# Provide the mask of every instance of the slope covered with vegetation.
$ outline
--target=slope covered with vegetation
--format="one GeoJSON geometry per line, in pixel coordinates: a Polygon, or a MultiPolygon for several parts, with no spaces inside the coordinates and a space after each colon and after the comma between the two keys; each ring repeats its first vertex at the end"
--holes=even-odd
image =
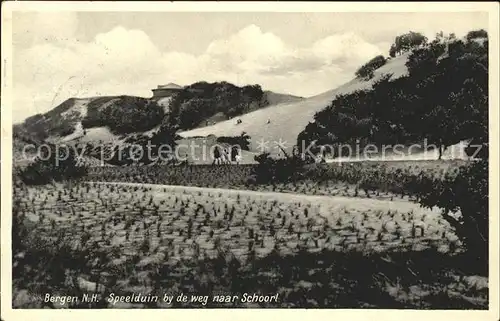
{"type": "Polygon", "coordinates": [[[167,120],[169,124],[185,130],[195,128],[204,121],[217,113],[222,113],[228,119],[268,105],[264,93],[259,85],[252,85],[241,87],[225,82],[208,83],[206,82],[198,82],[184,88],[181,92],[174,97],[170,105],[170,113],[167,120]]]}
{"type": "Polygon", "coordinates": [[[125,95],[84,98],[70,98],[48,112],[29,117],[21,124],[16,125],[20,131],[27,132],[41,140],[50,139],[54,141],[67,141],[83,137],[94,129],[104,128],[117,138],[132,134],[142,133],[158,128],[163,124],[175,129],[191,129],[234,117],[277,103],[301,100],[301,97],[265,91],[258,85],[238,86],[225,82],[208,83],[204,82],[198,82],[184,88],[165,104],[155,99],[125,95]]]}
{"type": "Polygon", "coordinates": [[[135,132],[146,131],[160,124],[165,115],[163,108],[154,101],[145,98],[130,96],[122,96],[118,97],[102,97],[92,101],[87,107],[87,116],[82,121],[83,128],[102,127],[108,127],[112,133],[119,134],[126,134],[135,132]]]}
{"type": "MultiPolygon", "coordinates": [[[[408,144],[422,142],[425,138],[428,143],[437,145],[441,154],[444,148],[464,140],[473,139],[476,144],[487,144],[488,134],[488,41],[484,33],[471,32],[464,40],[455,39],[453,35],[446,37],[439,36],[430,43],[422,44],[419,37],[416,45],[412,48],[405,45],[403,49],[395,50],[412,50],[406,62],[408,75],[394,79],[388,74],[374,84],[372,89],[364,89],[345,94],[338,95],[327,107],[316,114],[314,118],[298,136],[299,147],[314,142],[319,146],[324,145],[334,146],[342,144],[355,144],[359,141],[361,146],[368,144],[383,145],[408,144]]],[[[340,149],[333,148],[334,153],[340,149]]],[[[484,153],[488,148],[482,148],[484,153]]]]}

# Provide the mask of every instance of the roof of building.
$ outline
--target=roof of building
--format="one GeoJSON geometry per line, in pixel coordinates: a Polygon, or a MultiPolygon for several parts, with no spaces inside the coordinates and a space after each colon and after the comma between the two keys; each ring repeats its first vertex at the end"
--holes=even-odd
{"type": "Polygon", "coordinates": [[[158,85],[158,88],[156,89],[180,89],[184,88],[174,83],[169,83],[165,85],[158,85]]]}

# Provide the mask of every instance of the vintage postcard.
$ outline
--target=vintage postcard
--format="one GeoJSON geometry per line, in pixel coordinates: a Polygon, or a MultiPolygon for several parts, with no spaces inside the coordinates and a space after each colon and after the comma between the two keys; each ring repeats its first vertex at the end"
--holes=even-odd
{"type": "Polygon", "coordinates": [[[405,3],[207,2],[3,2],[2,15],[2,115],[1,320],[181,319],[226,320],[285,319],[414,320],[499,320],[498,103],[499,12],[497,3],[405,3]]]}

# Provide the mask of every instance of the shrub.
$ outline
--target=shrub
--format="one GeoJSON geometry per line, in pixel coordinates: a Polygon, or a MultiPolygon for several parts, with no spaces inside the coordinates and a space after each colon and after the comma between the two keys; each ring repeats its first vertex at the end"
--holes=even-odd
{"type": "Polygon", "coordinates": [[[175,157],[174,153],[176,146],[176,140],[180,138],[176,133],[176,129],[172,128],[165,124],[162,124],[158,130],[151,137],[144,135],[137,135],[127,138],[124,145],[120,146],[114,146],[111,152],[113,155],[108,162],[109,164],[121,166],[122,165],[129,165],[135,163],[141,163],[145,165],[153,163],[157,160],[166,161],[169,163],[175,161],[175,157]]]}
{"type": "Polygon", "coordinates": [[[275,159],[271,158],[269,153],[263,153],[254,157],[258,164],[253,168],[248,182],[260,184],[274,182],[288,182],[303,179],[305,170],[306,161],[295,154],[291,156],[287,155],[285,151],[283,151],[286,157],[283,159],[275,159]]]}
{"type": "Polygon", "coordinates": [[[386,61],[385,57],[381,55],[378,55],[359,68],[355,73],[356,77],[365,79],[369,79],[373,78],[374,74],[373,72],[377,69],[385,65],[386,61]]]}
{"type": "Polygon", "coordinates": [[[487,270],[488,248],[488,160],[482,160],[476,162],[469,166],[462,166],[457,174],[447,174],[444,180],[433,180],[432,184],[428,184],[428,188],[421,188],[419,192],[420,202],[423,206],[431,208],[437,206],[443,210],[443,218],[449,222],[465,245],[469,254],[473,256],[475,260],[479,260],[486,263],[485,267],[487,270]],[[460,210],[461,216],[458,219],[448,214],[460,210]]]}
{"type": "MultiPolygon", "coordinates": [[[[86,116],[82,121],[82,127],[87,128],[105,126],[109,128],[112,133],[119,134],[124,134],[150,130],[161,123],[164,116],[164,109],[154,101],[139,97],[127,96],[122,96],[115,98],[118,100],[104,107],[95,102],[88,106],[88,112],[86,116]]],[[[112,99],[109,97],[102,97],[99,102],[108,102],[112,99]]]]}
{"type": "Polygon", "coordinates": [[[63,146],[48,145],[49,149],[39,157],[31,164],[19,172],[19,177],[25,184],[32,185],[37,185],[46,184],[55,181],[62,181],[68,179],[75,179],[84,176],[87,172],[87,168],[78,164],[77,156],[75,154],[74,149],[68,146],[64,149],[60,148],[63,146]]]}
{"type": "Polygon", "coordinates": [[[63,123],[62,124],[56,127],[49,130],[50,135],[51,134],[53,134],[63,137],[61,136],[66,136],[71,134],[75,132],[75,128],[73,124],[63,123]]]}

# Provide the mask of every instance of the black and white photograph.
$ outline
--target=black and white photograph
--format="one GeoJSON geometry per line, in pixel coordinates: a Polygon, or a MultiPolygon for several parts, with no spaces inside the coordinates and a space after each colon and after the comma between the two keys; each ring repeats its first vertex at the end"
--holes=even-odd
{"type": "Polygon", "coordinates": [[[404,3],[375,3],[365,7],[312,4],[281,2],[225,6],[224,2],[201,3],[125,4],[120,2],[49,5],[7,2],[2,13],[2,28],[8,25],[8,37],[2,36],[2,143],[2,319],[8,321],[20,310],[67,309],[213,309],[342,309],[362,311],[435,310],[483,311],[482,320],[498,320],[498,6],[494,3],[444,4],[404,3]]]}

